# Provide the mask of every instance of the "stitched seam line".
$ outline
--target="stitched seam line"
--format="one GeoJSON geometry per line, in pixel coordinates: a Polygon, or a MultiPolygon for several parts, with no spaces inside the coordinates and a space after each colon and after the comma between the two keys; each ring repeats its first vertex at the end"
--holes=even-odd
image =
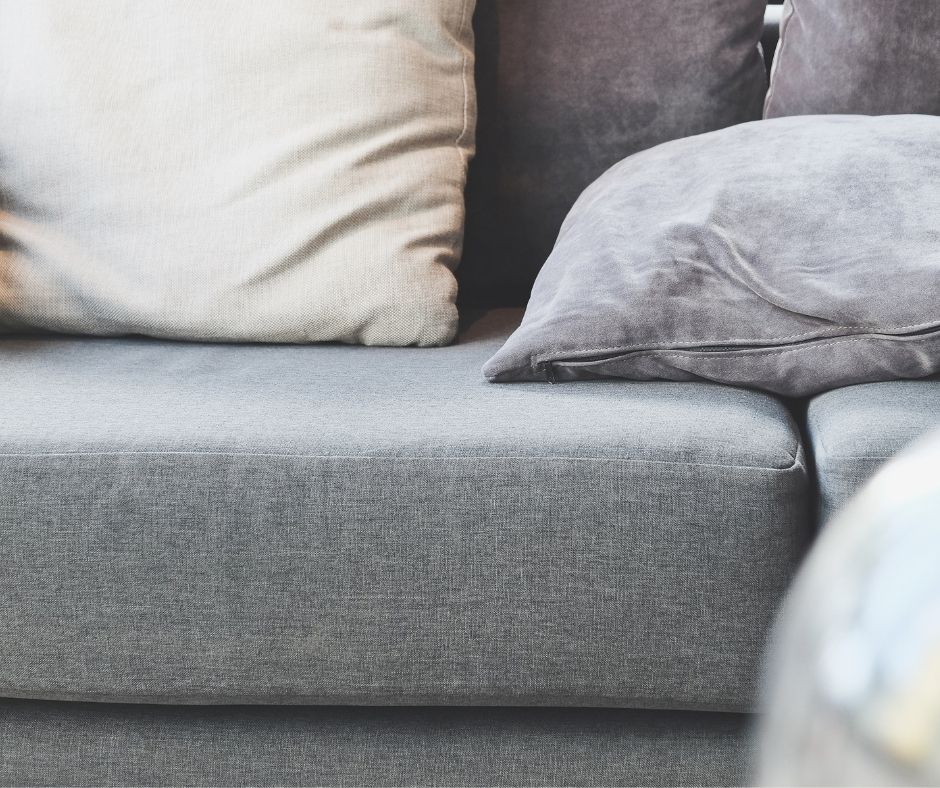
{"type": "MultiPolygon", "coordinates": [[[[743,344],[749,342],[758,341],[762,343],[771,342],[781,342],[806,338],[818,334],[817,330],[804,333],[779,337],[771,337],[757,340],[738,338],[710,339],[676,340],[671,344],[685,344],[714,345],[738,343],[743,344]]],[[[934,320],[929,322],[888,328],[882,328],[875,326],[834,326],[827,331],[857,331],[862,330],[868,332],[862,339],[868,339],[870,334],[877,334],[892,337],[895,332],[925,329],[935,327],[940,331],[940,327],[934,320]]],[[[636,345],[614,346],[575,351],[578,356],[610,352],[627,352],[646,349],[653,353],[670,347],[650,348],[648,344],[634,344],[636,345]]],[[[532,357],[535,362],[550,360],[558,357],[553,354],[540,354],[532,357]]],[[[712,353],[719,352],[732,352],[736,353],[749,349],[746,345],[739,350],[727,351],[712,351],[712,353]]],[[[856,341],[847,338],[843,341],[856,341]]],[[[574,352],[571,357],[575,357],[574,352]]]]}
{"type": "Polygon", "coordinates": [[[226,452],[201,451],[86,451],[64,452],[0,452],[0,458],[79,457],[162,456],[193,456],[338,460],[374,460],[386,462],[490,461],[497,460],[584,462],[664,465],[680,467],[725,468],[778,471],[788,471],[801,464],[795,451],[789,451],[791,463],[785,466],[753,465],[714,463],[682,462],[633,458],[526,455],[406,456],[358,455],[327,455],[292,453],[226,452]]]}
{"type": "MultiPolygon", "coordinates": [[[[653,351],[635,354],[634,357],[640,357],[654,355],[658,355],[662,357],[690,357],[707,358],[732,355],[739,356],[743,353],[752,356],[777,354],[782,355],[816,350],[841,344],[872,341],[870,336],[848,339],[842,339],[816,344],[812,344],[795,348],[774,348],[758,350],[743,349],[728,351],[696,352],[671,352],[653,351]]],[[[933,335],[909,338],[907,341],[911,343],[928,341],[940,338],[940,333],[933,335]]]]}

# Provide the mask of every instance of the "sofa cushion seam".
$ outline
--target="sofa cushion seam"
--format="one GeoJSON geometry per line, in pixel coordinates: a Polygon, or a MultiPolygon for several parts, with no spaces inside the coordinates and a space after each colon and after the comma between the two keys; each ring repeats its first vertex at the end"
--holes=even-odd
{"type": "Polygon", "coordinates": [[[679,467],[719,468],[748,470],[789,471],[801,465],[799,458],[791,455],[789,464],[782,466],[695,462],[683,462],[642,458],[556,455],[380,455],[253,452],[194,451],[74,451],[70,452],[0,452],[0,458],[39,458],[153,456],[190,456],[303,459],[326,460],[373,460],[390,462],[520,460],[664,465],[679,467]]]}

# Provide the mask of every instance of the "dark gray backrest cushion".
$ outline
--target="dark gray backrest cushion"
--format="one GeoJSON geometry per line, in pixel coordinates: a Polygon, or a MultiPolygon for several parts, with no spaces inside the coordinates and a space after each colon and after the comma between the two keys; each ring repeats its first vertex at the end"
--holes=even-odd
{"type": "Polygon", "coordinates": [[[786,118],[750,123],[665,144],[636,155],[615,166],[584,192],[563,225],[558,242],[536,281],[523,323],[483,370],[490,380],[564,380],[601,377],[714,381],[799,396],[854,383],[928,375],[940,369],[940,118],[918,115],[879,117],[836,115],[786,118]]]}
{"type": "Polygon", "coordinates": [[[475,21],[477,38],[478,150],[468,185],[469,211],[464,260],[458,273],[463,304],[525,304],[535,275],[550,252],[562,220],[581,191],[611,165],[630,154],[665,141],[759,118],[766,89],[766,74],[758,48],[765,4],[763,0],[480,0],[475,21]]]}
{"type": "Polygon", "coordinates": [[[786,0],[780,35],[764,117],[816,114],[940,114],[940,2],[935,0],[786,0]]]}

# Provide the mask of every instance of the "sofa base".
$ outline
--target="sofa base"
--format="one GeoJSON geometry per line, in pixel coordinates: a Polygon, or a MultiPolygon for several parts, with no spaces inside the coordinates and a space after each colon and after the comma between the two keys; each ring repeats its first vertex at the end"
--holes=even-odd
{"type": "Polygon", "coordinates": [[[164,706],[22,701],[0,701],[0,783],[7,785],[685,785],[733,785],[746,783],[750,722],[747,715],[593,709],[164,706]]]}

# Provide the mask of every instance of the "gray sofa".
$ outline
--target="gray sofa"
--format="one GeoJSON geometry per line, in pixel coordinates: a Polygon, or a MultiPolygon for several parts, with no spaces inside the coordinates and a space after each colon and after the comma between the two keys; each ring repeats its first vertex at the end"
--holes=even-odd
{"type": "MultiPolygon", "coordinates": [[[[141,339],[19,338],[0,341],[0,784],[430,784],[493,785],[735,784],[747,780],[750,719],[758,698],[761,657],[767,626],[817,526],[858,488],[881,462],[940,421],[940,380],[871,384],[827,393],[809,402],[785,402],[754,391],[703,384],[600,382],[590,384],[497,386],[484,383],[479,369],[516,325],[545,237],[514,249],[524,257],[517,269],[492,250],[500,207],[483,199],[501,143],[499,96],[485,93],[496,63],[497,31],[484,6],[478,17],[481,150],[471,181],[462,331],[456,345],[438,349],[184,344],[141,339]]],[[[561,174],[560,206],[612,161],[588,161],[561,174]]]]}

